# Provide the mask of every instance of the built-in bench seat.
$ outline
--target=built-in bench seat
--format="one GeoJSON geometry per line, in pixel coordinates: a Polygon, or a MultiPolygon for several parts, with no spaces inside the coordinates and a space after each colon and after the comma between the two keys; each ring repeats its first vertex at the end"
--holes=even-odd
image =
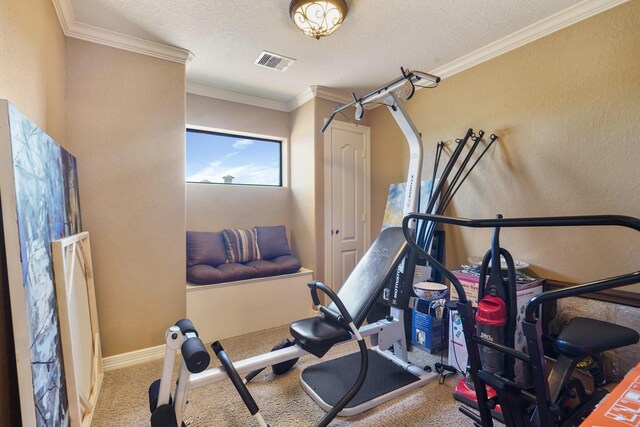
{"type": "Polygon", "coordinates": [[[297,272],[287,274],[206,285],[197,285],[187,282],[186,289],[186,316],[197,325],[200,336],[205,342],[209,342],[290,323],[313,315],[313,305],[307,283],[313,280],[313,271],[301,267],[297,272]]]}
{"type": "Polygon", "coordinates": [[[218,232],[187,232],[187,280],[193,284],[204,285],[230,282],[254,278],[265,277],[294,273],[302,267],[299,259],[292,255],[289,247],[285,226],[264,226],[251,229],[228,229],[218,232]]]}
{"type": "Polygon", "coordinates": [[[313,280],[313,271],[301,267],[299,259],[292,255],[284,226],[264,226],[246,230],[230,229],[218,232],[187,232],[187,280],[186,287],[187,317],[197,325],[200,336],[205,342],[222,339],[254,331],[286,324],[312,315],[312,303],[307,283],[313,280]]]}

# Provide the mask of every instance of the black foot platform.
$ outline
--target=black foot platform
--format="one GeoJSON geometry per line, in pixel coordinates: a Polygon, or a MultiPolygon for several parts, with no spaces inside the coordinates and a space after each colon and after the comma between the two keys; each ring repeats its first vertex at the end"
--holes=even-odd
{"type": "MultiPolygon", "coordinates": [[[[373,350],[368,350],[369,364],[367,376],[362,388],[338,415],[345,416],[350,416],[358,414],[425,384],[431,379],[435,379],[435,375],[425,373],[420,376],[415,375],[373,350]]],[[[301,383],[306,392],[326,411],[335,405],[355,381],[359,370],[360,356],[358,352],[306,368],[301,375],[301,383]]]]}

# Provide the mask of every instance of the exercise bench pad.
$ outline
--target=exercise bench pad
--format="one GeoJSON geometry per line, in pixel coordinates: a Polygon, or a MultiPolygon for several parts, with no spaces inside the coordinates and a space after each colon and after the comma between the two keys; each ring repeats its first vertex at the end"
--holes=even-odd
{"type": "MultiPolygon", "coordinates": [[[[388,281],[395,272],[407,248],[407,244],[401,227],[390,227],[381,232],[350,274],[338,292],[338,296],[352,317],[356,326],[360,327],[388,281]]],[[[337,315],[339,314],[337,307],[332,303],[327,308],[337,315]]]]}

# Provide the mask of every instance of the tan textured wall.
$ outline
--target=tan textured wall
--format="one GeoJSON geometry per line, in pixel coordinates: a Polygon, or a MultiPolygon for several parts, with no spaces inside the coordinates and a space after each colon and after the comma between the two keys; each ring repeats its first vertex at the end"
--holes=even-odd
{"type": "Polygon", "coordinates": [[[313,99],[290,113],[290,146],[291,208],[292,237],[291,242],[293,251],[298,254],[303,265],[315,272],[318,267],[317,263],[316,210],[316,204],[315,173],[316,165],[315,154],[314,103],[313,99]]]}
{"type": "MultiPolygon", "coordinates": [[[[66,148],[65,115],[65,40],[52,3],[46,1],[26,0],[22,1],[0,0],[0,99],[7,99],[58,142],[66,148]]],[[[11,330],[8,285],[0,274],[0,426],[20,426],[20,410],[11,330]]]]}
{"type": "Polygon", "coordinates": [[[289,136],[289,114],[285,112],[237,103],[188,93],[186,98],[187,106],[187,124],[222,129],[227,129],[242,132],[281,137],[285,138],[289,136]]]}
{"type": "Polygon", "coordinates": [[[84,228],[91,232],[98,312],[104,357],[161,344],[166,328],[185,314],[185,165],[185,96],[184,65],[73,39],[68,39],[66,68],[67,126],[68,145],[78,159],[80,190],[84,228]]]}
{"type": "Polygon", "coordinates": [[[65,64],[64,60],[65,50],[65,39],[52,3],[34,0],[0,0],[0,98],[8,100],[59,143],[65,147],[65,64]]]}
{"type": "Polygon", "coordinates": [[[283,188],[245,186],[229,186],[214,184],[186,184],[186,220],[187,230],[198,231],[212,231],[227,228],[241,228],[259,225],[285,225],[290,234],[291,230],[290,189],[288,185],[289,131],[289,114],[284,112],[252,106],[191,94],[187,94],[187,126],[197,126],[233,132],[239,132],[287,139],[283,145],[283,188]]]}
{"type": "Polygon", "coordinates": [[[380,233],[388,195],[389,186],[394,183],[403,182],[407,180],[408,149],[406,140],[399,130],[395,121],[386,107],[378,107],[370,112],[372,125],[371,140],[372,157],[371,162],[371,206],[372,212],[371,233],[372,239],[380,233]]]}
{"type": "Polygon", "coordinates": [[[250,228],[255,226],[272,225],[285,225],[290,235],[291,229],[290,198],[290,191],[288,187],[272,187],[238,186],[219,184],[186,184],[186,191],[187,206],[186,211],[186,228],[190,231],[216,231],[228,228],[250,228]]]}
{"type": "MultiPolygon", "coordinates": [[[[640,83],[640,1],[627,3],[447,79],[437,89],[420,92],[406,105],[427,146],[426,166],[431,167],[436,140],[460,138],[468,127],[498,133],[500,142],[478,167],[456,196],[450,213],[461,217],[492,217],[499,212],[508,217],[589,214],[624,214],[640,217],[640,142],[640,83]]],[[[575,282],[604,277],[637,269],[640,240],[636,233],[612,229],[577,229],[553,232],[529,229],[503,232],[502,244],[516,257],[531,262],[534,272],[544,277],[575,282]]],[[[482,254],[489,246],[489,232],[448,230],[447,266],[457,266],[470,255],[482,254]]],[[[372,118],[374,141],[399,130],[387,128],[387,111],[376,109],[372,118]]],[[[406,163],[406,147],[402,143],[397,149],[404,150],[406,163]]],[[[382,194],[383,188],[373,188],[377,194],[382,194]]]]}

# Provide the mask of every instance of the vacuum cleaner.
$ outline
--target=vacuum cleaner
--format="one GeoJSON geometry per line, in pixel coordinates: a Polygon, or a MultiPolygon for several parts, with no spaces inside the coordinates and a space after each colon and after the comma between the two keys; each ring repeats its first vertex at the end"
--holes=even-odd
{"type": "MultiPolygon", "coordinates": [[[[499,240],[500,228],[496,227],[493,232],[491,249],[484,256],[480,268],[478,291],[478,307],[476,313],[477,334],[485,339],[514,348],[517,314],[517,297],[515,264],[511,255],[506,249],[500,247],[499,240]],[[501,267],[501,257],[506,265],[506,270],[501,267]]],[[[515,359],[483,345],[480,352],[483,369],[509,379],[514,380],[514,371],[515,359]]],[[[459,381],[454,390],[454,398],[459,401],[476,409],[478,408],[473,382],[467,365],[467,373],[464,378],[459,381]]],[[[503,421],[500,405],[496,404],[492,410],[492,414],[497,420],[503,421]]],[[[489,400],[495,402],[496,392],[491,387],[487,386],[487,392],[489,400]]],[[[496,215],[500,219],[503,215],[496,215]]]]}

